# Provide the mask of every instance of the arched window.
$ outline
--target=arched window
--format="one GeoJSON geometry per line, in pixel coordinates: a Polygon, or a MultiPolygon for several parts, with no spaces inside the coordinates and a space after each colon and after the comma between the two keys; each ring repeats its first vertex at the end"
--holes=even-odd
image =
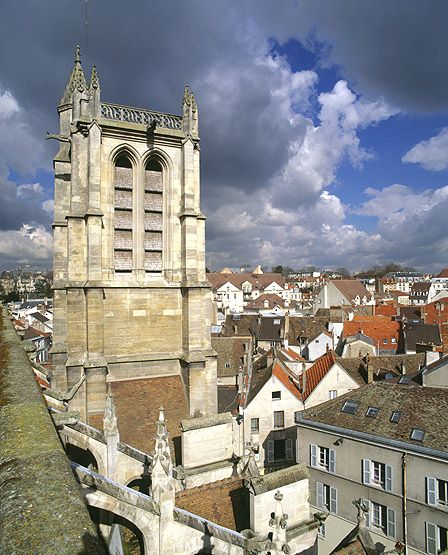
{"type": "Polygon", "coordinates": [[[114,187],[114,266],[116,272],[131,272],[133,268],[133,171],[131,162],[129,158],[126,154],[121,154],[117,159],[115,164],[114,187]]]}
{"type": "Polygon", "coordinates": [[[152,158],[147,163],[145,168],[144,191],[144,268],[146,272],[162,272],[162,259],[163,239],[162,235],[163,225],[163,180],[162,167],[158,161],[152,158]]]}

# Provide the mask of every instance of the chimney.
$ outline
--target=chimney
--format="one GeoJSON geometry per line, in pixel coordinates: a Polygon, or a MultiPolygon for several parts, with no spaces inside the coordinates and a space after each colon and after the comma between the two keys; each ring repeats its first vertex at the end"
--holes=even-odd
{"type": "Polygon", "coordinates": [[[307,373],[305,361],[302,365],[302,394],[306,392],[307,378],[306,373],[307,373]]]}
{"type": "Polygon", "coordinates": [[[236,336],[238,332],[238,328],[236,324],[234,324],[233,327],[233,331],[236,336]]]}
{"type": "Polygon", "coordinates": [[[268,351],[267,358],[267,367],[269,367],[273,365],[275,356],[275,348],[273,347],[268,351]]]}
{"type": "Polygon", "coordinates": [[[289,317],[290,319],[289,311],[286,311],[284,321],[284,346],[287,350],[289,346],[289,332],[290,322],[289,317]]]}
{"type": "Polygon", "coordinates": [[[407,370],[404,361],[402,361],[401,364],[401,373],[402,375],[406,375],[407,370]]]}
{"type": "Polygon", "coordinates": [[[372,383],[373,381],[373,367],[371,363],[369,354],[367,354],[366,357],[366,363],[367,377],[368,383],[372,383]]]}

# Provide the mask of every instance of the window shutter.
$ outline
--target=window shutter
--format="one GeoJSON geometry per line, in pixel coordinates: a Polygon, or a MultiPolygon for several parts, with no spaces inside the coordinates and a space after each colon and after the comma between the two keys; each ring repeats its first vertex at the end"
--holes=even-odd
{"type": "Polygon", "coordinates": [[[329,472],[334,473],[336,472],[336,454],[334,450],[330,449],[329,452],[329,469],[328,467],[329,472]]]}
{"type": "Polygon", "coordinates": [[[392,491],[392,467],[388,465],[385,465],[385,489],[388,491],[392,491]]]}
{"type": "Polygon", "coordinates": [[[371,503],[369,500],[365,499],[363,501],[367,508],[368,509],[366,513],[365,514],[366,521],[366,525],[369,529],[371,522],[371,509],[372,511],[371,503]]]}
{"type": "Polygon", "coordinates": [[[336,514],[337,514],[337,492],[336,488],[332,487],[330,487],[330,512],[336,514]]]}
{"type": "Polygon", "coordinates": [[[319,482],[316,482],[316,504],[318,508],[325,508],[324,501],[324,487],[323,483],[319,482]]]}
{"type": "Polygon", "coordinates": [[[313,467],[317,467],[317,445],[312,444],[310,445],[310,449],[311,457],[310,455],[311,462],[311,466],[313,467]]]}
{"type": "Polygon", "coordinates": [[[426,479],[427,499],[427,504],[431,506],[436,506],[437,504],[437,493],[436,495],[437,487],[437,483],[436,479],[431,477],[427,477],[426,479]]]}
{"type": "Polygon", "coordinates": [[[426,553],[429,555],[437,555],[437,525],[427,522],[426,525],[426,553]]]}
{"type": "Polygon", "coordinates": [[[293,460],[293,449],[292,440],[290,439],[286,439],[286,459],[289,460],[293,460]]]}
{"type": "Polygon", "coordinates": [[[362,460],[363,474],[363,483],[369,485],[371,482],[371,461],[368,459],[364,459],[362,460]]]}
{"type": "Polygon", "coordinates": [[[274,462],[274,441],[272,440],[268,440],[267,443],[267,462],[274,462]]]}
{"type": "Polygon", "coordinates": [[[390,537],[395,539],[396,533],[396,521],[395,510],[392,509],[388,507],[387,510],[387,535],[390,537]]]}

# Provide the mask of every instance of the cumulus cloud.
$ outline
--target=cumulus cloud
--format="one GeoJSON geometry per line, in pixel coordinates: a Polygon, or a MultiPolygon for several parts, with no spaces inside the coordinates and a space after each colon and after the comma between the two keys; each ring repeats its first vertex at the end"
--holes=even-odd
{"type": "Polygon", "coordinates": [[[448,169],[448,128],[446,127],[441,130],[439,134],[427,140],[421,141],[412,148],[403,156],[402,161],[408,163],[413,163],[421,165],[424,169],[434,171],[442,171],[448,169]]]}
{"type": "Polygon", "coordinates": [[[23,263],[41,265],[48,265],[51,260],[52,244],[52,234],[48,230],[41,226],[32,226],[24,223],[19,230],[0,231],[0,264],[4,267],[13,267],[17,264],[23,263]]]}

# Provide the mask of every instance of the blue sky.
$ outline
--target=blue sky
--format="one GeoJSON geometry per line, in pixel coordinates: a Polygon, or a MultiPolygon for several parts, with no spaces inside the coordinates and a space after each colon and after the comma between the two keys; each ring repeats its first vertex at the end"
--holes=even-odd
{"type": "MultiPolygon", "coordinates": [[[[391,261],[434,272],[448,265],[448,240],[445,221],[448,210],[448,76],[446,69],[448,3],[435,0],[429,10],[417,0],[335,0],[330,3],[323,0],[248,0],[177,2],[136,0],[122,17],[121,2],[110,0],[107,12],[96,2],[89,3],[89,52],[82,48],[85,73],[89,76],[91,63],[97,64],[103,100],[179,114],[184,84],[189,83],[199,104],[202,153],[202,207],[207,215],[207,264],[211,269],[242,264],[339,267],[356,270],[391,261]],[[148,20],[151,32],[135,32],[148,20]]],[[[0,24],[0,167],[0,269],[26,263],[51,266],[53,185],[52,160],[58,144],[44,140],[47,131],[58,131],[56,107],[72,65],[74,44],[84,42],[84,1],[62,0],[38,6],[33,1],[5,5],[0,24]]]]}

